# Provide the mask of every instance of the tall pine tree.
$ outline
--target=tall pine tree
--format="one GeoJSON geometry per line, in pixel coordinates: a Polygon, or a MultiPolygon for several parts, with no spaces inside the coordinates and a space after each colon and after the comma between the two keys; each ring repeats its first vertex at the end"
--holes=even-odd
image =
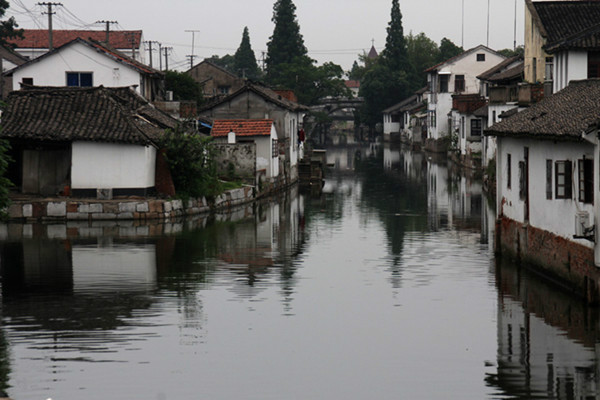
{"type": "Polygon", "coordinates": [[[281,74],[280,67],[291,64],[306,64],[307,61],[312,61],[307,57],[307,52],[297,19],[295,14],[296,8],[292,0],[277,0],[274,5],[274,11],[272,19],[275,25],[273,33],[267,45],[268,48],[266,60],[267,78],[272,83],[278,83],[281,74]]]}
{"type": "Polygon", "coordinates": [[[387,66],[393,70],[399,70],[404,71],[408,74],[411,68],[408,56],[406,42],[403,31],[402,20],[402,16],[398,0],[393,0],[392,2],[391,19],[388,25],[387,30],[386,46],[382,54],[382,57],[387,66]]]}
{"type": "Polygon", "coordinates": [[[252,79],[257,79],[259,76],[259,70],[254,51],[253,51],[251,47],[248,28],[245,27],[240,45],[234,56],[234,66],[236,73],[240,76],[252,79]]]}

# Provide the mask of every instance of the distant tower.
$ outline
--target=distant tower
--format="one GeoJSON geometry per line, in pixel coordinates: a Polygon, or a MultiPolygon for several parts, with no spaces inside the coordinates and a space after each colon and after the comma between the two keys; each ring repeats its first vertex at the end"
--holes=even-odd
{"type": "Polygon", "coordinates": [[[368,54],[368,58],[370,59],[374,59],[378,57],[378,53],[374,46],[374,38],[372,41],[372,46],[368,54]]]}

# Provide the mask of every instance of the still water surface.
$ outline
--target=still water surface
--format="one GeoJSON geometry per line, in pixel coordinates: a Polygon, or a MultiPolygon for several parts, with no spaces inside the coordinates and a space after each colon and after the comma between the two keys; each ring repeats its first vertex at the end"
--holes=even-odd
{"type": "Polygon", "coordinates": [[[299,399],[403,399],[598,398],[598,312],[507,262],[495,262],[492,250],[494,211],[490,208],[477,180],[454,174],[446,163],[404,149],[348,147],[328,149],[328,161],[334,165],[321,196],[303,195],[294,190],[273,201],[214,218],[144,226],[135,224],[10,225],[2,228],[2,324],[0,332],[0,383],[13,399],[299,399]]]}

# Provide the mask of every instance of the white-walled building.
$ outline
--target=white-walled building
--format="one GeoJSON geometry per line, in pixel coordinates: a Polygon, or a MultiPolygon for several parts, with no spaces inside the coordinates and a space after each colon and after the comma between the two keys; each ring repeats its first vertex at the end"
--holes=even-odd
{"type": "Polygon", "coordinates": [[[252,120],[237,119],[235,120],[215,120],[213,126],[211,134],[215,139],[217,143],[226,143],[234,145],[243,142],[254,142],[256,146],[256,169],[257,173],[264,171],[267,179],[271,181],[279,176],[279,151],[277,133],[274,123],[272,119],[252,120]]]}
{"type": "Polygon", "coordinates": [[[598,177],[600,151],[598,147],[598,105],[600,101],[600,80],[573,81],[568,87],[511,117],[488,128],[485,134],[497,137],[497,209],[499,221],[497,234],[501,251],[537,266],[557,281],[579,293],[593,303],[599,301],[600,263],[600,248],[595,227],[599,220],[598,177]]]}
{"type": "Polygon", "coordinates": [[[480,45],[446,61],[426,70],[428,74],[428,106],[427,110],[428,120],[427,136],[428,142],[425,147],[431,150],[445,151],[445,148],[438,148],[440,140],[449,137],[452,127],[449,115],[452,108],[452,94],[480,94],[480,82],[477,76],[506,59],[502,55],[484,46],[480,45]]]}
{"type": "Polygon", "coordinates": [[[91,87],[103,86],[108,87],[135,87],[136,91],[150,101],[163,99],[164,83],[164,74],[98,42],[77,38],[60,47],[39,57],[6,72],[6,76],[12,76],[13,82],[13,88],[17,89],[22,85],[48,86],[91,87]]]}
{"type": "Polygon", "coordinates": [[[177,121],[157,110],[130,88],[33,88],[12,92],[2,118],[3,129],[0,136],[11,143],[10,154],[15,163],[9,168],[8,176],[21,192],[48,196],[60,194],[87,197],[106,197],[131,194],[146,196],[159,191],[156,182],[157,141],[165,130],[177,128],[177,121]]]}

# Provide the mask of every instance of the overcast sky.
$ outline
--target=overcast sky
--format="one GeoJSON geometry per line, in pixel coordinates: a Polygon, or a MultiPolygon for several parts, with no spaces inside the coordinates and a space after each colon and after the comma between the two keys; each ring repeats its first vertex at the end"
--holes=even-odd
{"type": "MultiPolygon", "coordinates": [[[[174,48],[169,60],[169,67],[184,70],[190,66],[186,56],[192,54],[192,33],[185,30],[196,30],[194,44],[195,63],[213,55],[233,54],[239,45],[244,27],[248,25],[252,47],[259,61],[273,31],[272,17],[274,0],[62,0],[63,7],[57,6],[53,21],[54,29],[103,29],[103,25],[93,23],[100,20],[118,21],[110,28],[114,30],[143,30],[145,40],[157,41],[174,48]]],[[[385,45],[386,28],[390,18],[392,0],[295,0],[296,13],[309,55],[320,63],[333,61],[348,71],[359,53],[369,50],[373,39],[377,50],[381,51],[385,45]]],[[[438,43],[444,36],[467,49],[487,42],[488,0],[400,0],[405,34],[422,32],[438,43]],[[462,13],[464,1],[464,45],[462,30],[462,13]]],[[[523,28],[524,0],[489,0],[489,47],[495,49],[512,48],[514,39],[515,3],[517,11],[517,45],[523,44],[523,28]]],[[[37,5],[37,0],[9,0],[8,16],[15,16],[21,28],[47,28],[47,15],[41,15],[48,8],[37,5]]]]}

